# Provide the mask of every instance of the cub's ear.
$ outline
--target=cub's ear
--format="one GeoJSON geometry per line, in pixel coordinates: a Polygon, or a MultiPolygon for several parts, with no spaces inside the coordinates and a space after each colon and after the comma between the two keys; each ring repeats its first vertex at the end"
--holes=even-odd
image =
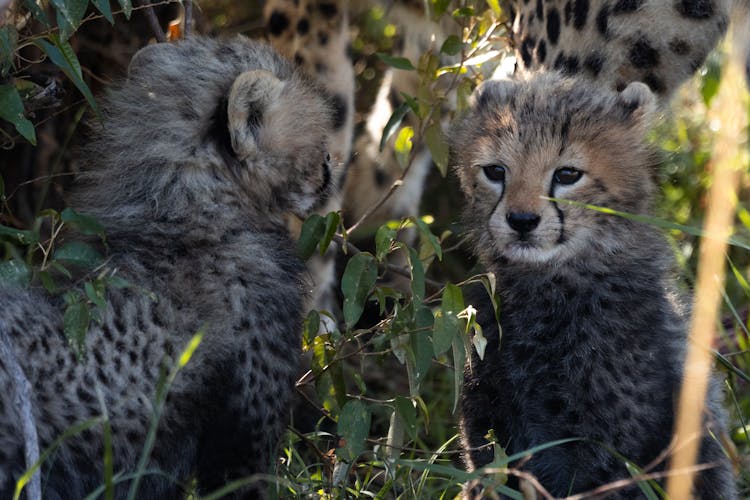
{"type": "Polygon", "coordinates": [[[244,160],[250,155],[257,151],[257,139],[264,115],[269,107],[278,99],[285,84],[273,74],[264,70],[252,70],[240,74],[233,83],[229,94],[227,111],[228,119],[228,127],[232,148],[239,159],[244,160]]]}
{"type": "Polygon", "coordinates": [[[623,113],[624,118],[632,119],[644,126],[648,127],[653,121],[656,110],[656,98],[650,89],[646,84],[639,82],[633,82],[618,94],[618,103],[623,113]]]}
{"type": "Polygon", "coordinates": [[[155,64],[163,64],[171,59],[171,54],[175,48],[173,44],[169,43],[155,43],[144,47],[137,52],[132,58],[128,66],[127,75],[129,78],[138,73],[141,69],[146,68],[155,64]]]}
{"type": "Polygon", "coordinates": [[[514,99],[519,87],[517,82],[509,79],[502,79],[500,80],[489,80],[482,84],[476,91],[474,97],[474,105],[480,108],[490,106],[505,105],[514,99]]]}

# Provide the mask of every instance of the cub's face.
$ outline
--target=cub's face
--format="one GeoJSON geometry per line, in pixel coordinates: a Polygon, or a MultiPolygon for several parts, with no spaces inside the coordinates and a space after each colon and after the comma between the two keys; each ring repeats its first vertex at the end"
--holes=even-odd
{"type": "Polygon", "coordinates": [[[623,220],[580,206],[586,203],[632,213],[646,211],[653,186],[651,167],[653,159],[644,137],[653,104],[653,96],[645,85],[634,83],[619,94],[595,88],[577,80],[564,79],[554,74],[545,74],[520,82],[488,82],[478,92],[472,111],[459,123],[453,136],[453,154],[461,184],[468,200],[466,223],[477,247],[477,253],[490,263],[502,258],[512,262],[531,263],[564,261],[594,249],[601,251],[618,251],[627,246],[627,235],[619,233],[616,225],[623,220]]]}

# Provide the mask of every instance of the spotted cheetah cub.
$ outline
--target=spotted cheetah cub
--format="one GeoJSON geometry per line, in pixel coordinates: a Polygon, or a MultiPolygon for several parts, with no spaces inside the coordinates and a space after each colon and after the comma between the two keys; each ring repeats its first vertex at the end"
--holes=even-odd
{"type": "MultiPolygon", "coordinates": [[[[485,437],[490,429],[509,455],[563,438],[585,438],[538,452],[519,467],[535,476],[554,497],[583,492],[629,475],[624,464],[611,450],[615,450],[642,468],[650,465],[670,444],[676,398],[681,380],[688,314],[674,290],[672,250],[654,227],[548,198],[566,199],[636,214],[648,213],[654,191],[655,155],[644,138],[654,109],[654,97],[645,84],[632,83],[619,93],[552,73],[543,73],[524,81],[490,81],[480,88],[470,113],[456,126],[452,146],[457,173],[467,200],[466,223],[481,262],[497,276],[502,340],[490,305],[478,299],[479,321],[489,342],[482,360],[475,353],[466,370],[462,399],[462,432],[467,466],[472,471],[493,461],[493,451],[485,437]]],[[[695,494],[705,499],[736,498],[731,468],[718,443],[706,433],[702,441],[700,462],[716,465],[698,476],[695,494]]],[[[716,385],[711,390],[705,423],[717,435],[725,429],[716,385]]],[[[638,498],[638,486],[618,490],[619,498],[638,498]]],[[[476,488],[466,491],[466,498],[479,497],[476,488]]]]}
{"type": "MultiPolygon", "coordinates": [[[[332,175],[326,144],[333,119],[329,106],[319,91],[268,46],[239,37],[224,41],[200,38],[146,47],[134,56],[127,80],[111,91],[102,104],[103,128],[95,130],[83,158],[86,169],[73,206],[96,217],[106,228],[109,256],[107,265],[134,286],[110,290],[100,323],[94,321],[86,336],[86,358],[79,363],[64,338],[61,304],[37,290],[0,288],[0,321],[33,388],[32,408],[42,450],[72,426],[101,415],[105,407],[111,424],[115,475],[126,479],[135,471],[149,427],[157,385],[163,368],[171,369],[194,333],[204,331],[202,343],[172,384],[138,498],[176,498],[195,478],[199,494],[209,492],[236,478],[270,471],[297,369],[300,339],[303,265],[297,258],[284,224],[287,211],[304,215],[325,201],[332,175]]],[[[97,426],[67,440],[43,465],[43,497],[54,499],[84,498],[103,482],[103,427],[97,426]]],[[[0,498],[11,498],[16,480],[25,469],[19,420],[8,389],[0,394],[0,498]]],[[[0,387],[12,387],[7,364],[0,360],[0,387]]],[[[241,491],[248,498],[264,497],[264,487],[241,491]]],[[[126,480],[117,485],[116,497],[123,498],[131,484],[126,480]]]]}

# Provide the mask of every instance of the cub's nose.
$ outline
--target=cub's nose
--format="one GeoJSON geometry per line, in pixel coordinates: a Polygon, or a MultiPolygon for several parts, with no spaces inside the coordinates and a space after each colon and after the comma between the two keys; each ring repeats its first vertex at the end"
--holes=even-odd
{"type": "Polygon", "coordinates": [[[518,213],[516,212],[507,213],[506,219],[510,227],[514,230],[522,234],[530,232],[538,226],[541,218],[538,214],[522,212],[518,213]]]}

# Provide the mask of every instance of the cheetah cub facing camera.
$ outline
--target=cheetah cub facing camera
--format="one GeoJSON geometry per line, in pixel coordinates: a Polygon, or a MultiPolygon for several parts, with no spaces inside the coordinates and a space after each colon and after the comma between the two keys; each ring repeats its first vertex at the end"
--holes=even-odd
{"type": "MultiPolygon", "coordinates": [[[[86,338],[86,357],[79,363],[63,336],[62,304],[36,290],[0,288],[0,322],[33,389],[31,403],[41,449],[45,449],[68,428],[101,415],[105,407],[111,424],[115,474],[132,474],[143,449],[162,367],[171,368],[196,331],[204,331],[202,343],[172,384],[147,468],[153,472],[143,478],[137,498],[175,498],[195,478],[199,494],[209,492],[236,478],[270,471],[296,374],[300,339],[303,265],[297,258],[285,226],[286,212],[305,214],[325,201],[332,175],[326,145],[333,116],[323,95],[269,47],[240,37],[225,41],[197,38],[174,44],[158,44],[143,49],[133,58],[127,80],[109,94],[102,105],[103,129],[96,128],[82,159],[86,169],[73,206],[96,217],[105,226],[110,257],[107,265],[134,286],[109,290],[101,322],[92,322],[86,338]]],[[[53,499],[83,498],[103,483],[102,427],[96,426],[68,440],[42,465],[43,498],[53,499]]],[[[26,469],[20,425],[9,389],[0,394],[0,498],[10,498],[19,475],[26,469]]],[[[12,387],[8,363],[0,358],[0,387],[12,387]]],[[[256,485],[238,494],[251,499],[264,496],[264,487],[256,485]]],[[[116,497],[123,498],[130,485],[126,480],[116,486],[116,497]]]]}
{"type": "MultiPolygon", "coordinates": [[[[554,497],[583,492],[630,475],[613,449],[640,467],[648,467],[670,444],[676,399],[681,381],[688,313],[675,292],[670,247],[654,227],[548,198],[567,199],[636,214],[648,213],[653,192],[655,156],[645,139],[654,105],[654,96],[643,83],[631,83],[620,94],[550,72],[522,81],[490,81],[479,89],[472,109],[456,127],[452,145],[457,174],[468,201],[466,223],[482,263],[496,275],[500,304],[501,346],[491,304],[479,300],[480,321],[488,342],[483,361],[475,353],[466,370],[462,399],[462,431],[467,465],[472,471],[493,461],[493,450],[485,437],[490,429],[509,455],[563,438],[585,438],[536,453],[528,462],[515,465],[532,474],[554,497]]],[[[700,462],[715,465],[698,476],[694,492],[702,499],[737,498],[731,468],[717,441],[706,432],[702,439],[700,462]]],[[[712,386],[704,424],[717,436],[725,429],[717,385],[712,386]]],[[[617,498],[637,498],[641,494],[637,485],[616,491],[617,498]]],[[[477,487],[466,490],[467,499],[481,496],[477,487]]]]}

